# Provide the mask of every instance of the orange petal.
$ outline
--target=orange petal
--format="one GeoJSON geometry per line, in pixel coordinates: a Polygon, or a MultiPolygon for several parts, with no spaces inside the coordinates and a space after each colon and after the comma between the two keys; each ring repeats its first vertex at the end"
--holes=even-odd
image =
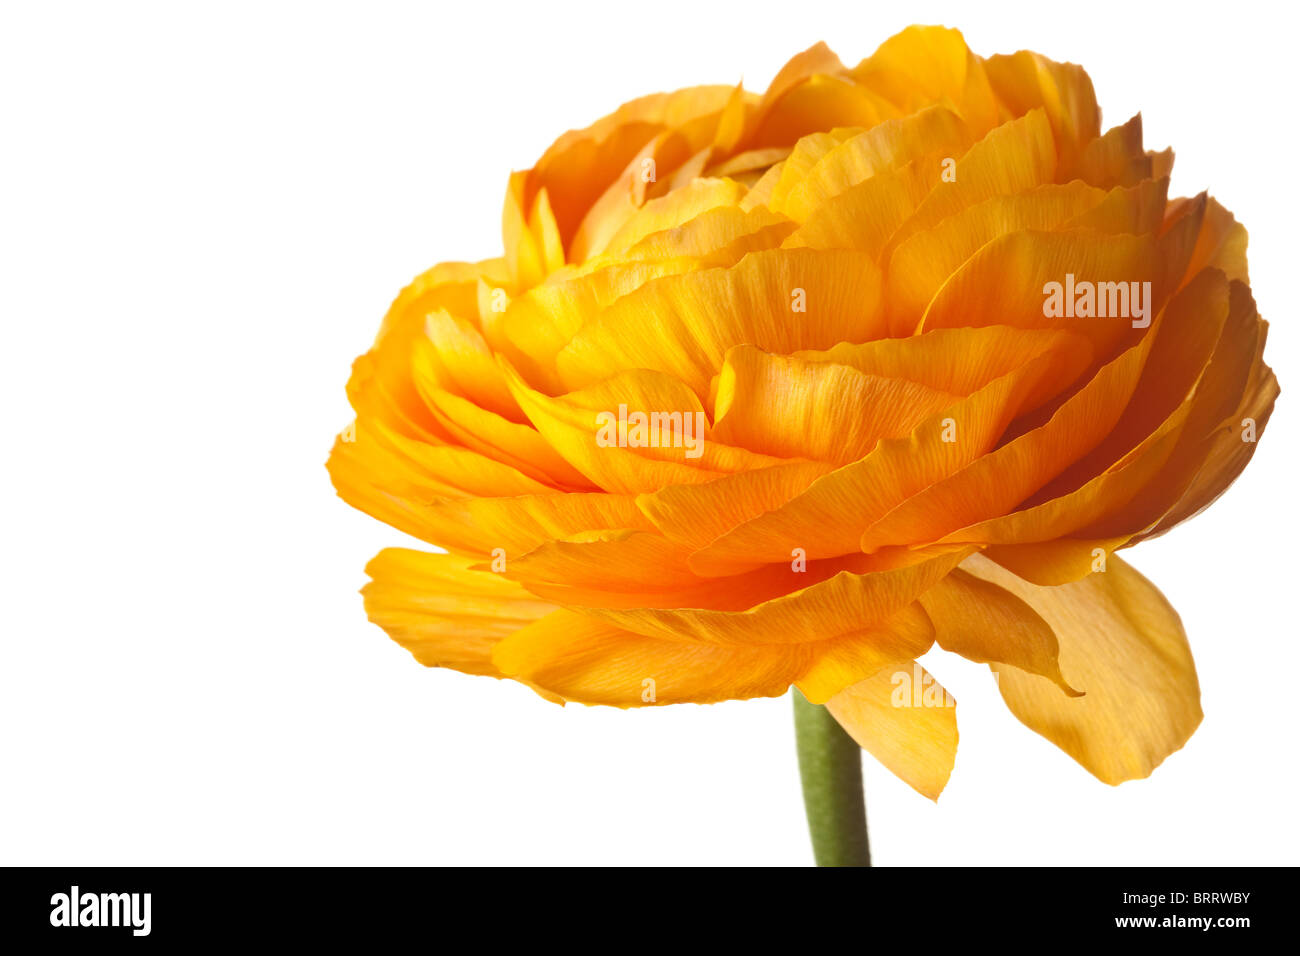
{"type": "Polygon", "coordinates": [[[802,223],[823,203],[830,202],[850,188],[874,176],[897,169],[918,158],[935,154],[958,156],[966,152],[972,141],[969,129],[956,114],[946,107],[934,106],[900,119],[886,121],[854,135],[831,147],[800,175],[796,174],[796,167],[789,163],[770,204],[772,208],[802,223]]]}
{"type": "Polygon", "coordinates": [[[426,315],[443,313],[472,316],[476,309],[476,289],[483,276],[494,276],[503,282],[504,264],[499,259],[477,264],[443,263],[422,274],[401,292],[388,311],[372,350],[356,360],[348,387],[349,399],[360,417],[385,421],[388,427],[409,437],[427,438],[436,432],[436,426],[411,381],[410,354],[412,343],[424,335],[426,315]]]}
{"type": "Polygon", "coordinates": [[[581,262],[604,251],[616,233],[636,215],[647,197],[650,186],[661,176],[666,176],[693,154],[690,145],[678,131],[669,129],[659,133],[641,149],[588,210],[569,244],[567,258],[574,262],[581,262]]]}
{"type": "Polygon", "coordinates": [[[1153,158],[1144,151],[1141,116],[1137,115],[1122,126],[1116,127],[1086,145],[1074,167],[1067,172],[1090,184],[1108,187],[1115,185],[1132,186],[1154,174],[1153,158]]]}
{"type": "Polygon", "coordinates": [[[746,342],[764,350],[788,353],[801,349],[829,347],[840,341],[862,341],[881,337],[879,272],[869,258],[857,252],[777,249],[751,253],[730,269],[710,269],[652,281],[614,303],[596,321],[585,326],[559,354],[556,364],[568,388],[580,388],[622,369],[651,369],[672,374],[704,397],[729,348],[746,342]]]}
{"type": "Polygon", "coordinates": [[[544,543],[511,562],[505,574],[538,596],[564,606],[583,608],[707,608],[719,610],[741,610],[829,578],[844,567],[844,562],[805,563],[796,571],[793,562],[782,565],[766,565],[752,572],[728,579],[722,588],[717,580],[698,576],[688,567],[689,550],[661,535],[629,530],[614,530],[544,543]]]}
{"type": "Polygon", "coordinates": [[[481,333],[469,320],[453,315],[444,308],[428,312],[424,322],[424,336],[413,337],[406,345],[407,375],[417,392],[438,388],[464,397],[476,405],[511,421],[522,422],[524,417],[510,394],[490,348],[481,333]]]}
{"type": "Polygon", "coordinates": [[[417,536],[450,550],[486,557],[498,549],[508,562],[547,542],[584,533],[615,529],[653,530],[653,526],[637,507],[634,496],[596,493],[568,493],[504,497],[452,498],[408,506],[408,514],[419,530],[417,536]]]}
{"type": "Polygon", "coordinates": [[[353,506],[404,531],[427,540],[428,527],[417,511],[421,504],[447,497],[524,495],[546,493],[553,490],[511,467],[463,447],[434,445],[405,438],[378,422],[359,420],[335,442],[327,467],[339,496],[353,506]]]}
{"type": "Polygon", "coordinates": [[[936,800],[946,785],[954,765],[958,741],[955,702],[942,686],[918,664],[909,661],[905,667],[884,670],[839,692],[826,703],[826,707],[855,742],[922,795],[936,800]]]}
{"type": "Polygon", "coordinates": [[[1221,422],[1197,449],[1202,461],[1194,476],[1175,504],[1152,529],[1138,536],[1136,540],[1161,534],[1202,510],[1226,490],[1248,463],[1269,420],[1280,389],[1275,374],[1261,361],[1267,327],[1261,319],[1254,362],[1241,400],[1234,412],[1221,422]]]}
{"type": "Polygon", "coordinates": [[[905,379],[870,375],[846,365],[807,361],[766,353],[749,346],[738,346],[730,351],[719,377],[713,434],[718,440],[777,457],[825,460],[841,465],[857,460],[871,450],[880,439],[904,436],[928,417],[953,403],[957,397],[905,379]]]}
{"type": "Polygon", "coordinates": [[[918,599],[934,624],[937,642],[945,649],[977,662],[1011,664],[1027,672],[1049,678],[1071,696],[1079,696],[1065,681],[1060,672],[1057,641],[1049,625],[1024,602],[1005,590],[957,567],[918,599]]]}
{"type": "Polygon", "coordinates": [[[931,417],[906,438],[884,440],[866,457],[813,481],[806,490],[788,502],[729,531],[692,557],[692,565],[701,574],[728,574],[764,561],[784,560],[792,547],[805,548],[808,558],[820,558],[859,551],[859,539],[866,528],[910,496],[969,465],[992,450],[995,442],[1032,395],[1039,394],[1045,382],[1062,386],[1075,378],[1088,358],[1072,346],[1077,340],[1071,336],[1049,342],[1039,340],[1040,354],[931,417]]]}
{"type": "Polygon", "coordinates": [[[917,608],[900,614],[884,628],[833,640],[795,644],[723,645],[667,640],[629,632],[575,611],[559,610],[515,632],[494,647],[492,659],[501,672],[573,701],[627,707],[686,702],[710,703],[722,700],[780,696],[797,680],[824,699],[904,658],[889,656],[892,648],[914,656],[927,650],[933,638],[924,614],[917,608]]]}
{"type": "Polygon", "coordinates": [[[961,33],[954,29],[932,26],[910,26],[884,42],[871,56],[860,63],[852,72],[854,79],[881,95],[907,114],[927,104],[942,101],[951,102],[972,127],[983,132],[999,121],[999,106],[982,61],[969,50],[961,33]]]}
{"type": "Polygon", "coordinates": [[[1071,685],[1085,692],[1082,698],[1068,698],[1049,681],[1007,665],[994,665],[1003,699],[1022,722],[1054,743],[1101,780],[1111,784],[1148,776],[1168,755],[1182,747],[1202,719],[1195,668],[1178,615],[1154,586],[1128,565],[1113,556],[1106,571],[1070,584],[1045,589],[1026,583],[991,562],[975,560],[967,569],[1020,597],[1048,622],[1058,639],[1061,670],[1071,685]]]}
{"type": "Polygon", "coordinates": [[[1055,62],[1031,51],[1022,51],[1012,55],[1001,55],[985,58],[984,66],[996,95],[1012,115],[1021,116],[1036,108],[1044,108],[1061,153],[1067,157],[1075,155],[1100,133],[1101,114],[1092,84],[1086,72],[1075,64],[1055,62]]]}
{"type": "Polygon", "coordinates": [[[805,247],[820,249],[857,249],[877,259],[899,227],[914,214],[917,207],[940,180],[943,157],[936,153],[912,161],[901,167],[873,176],[813,209],[800,227],[786,239],[785,245],[792,248],[805,247]]]}
{"type": "Polygon", "coordinates": [[[810,668],[800,676],[796,685],[811,703],[825,704],[850,687],[882,671],[912,660],[928,651],[934,643],[934,626],[919,602],[912,602],[887,619],[868,628],[818,645],[820,651],[810,668]]]}
{"type": "Polygon", "coordinates": [[[1066,328],[1089,338],[1097,356],[1106,357],[1132,336],[1134,319],[1129,314],[1081,319],[1062,315],[1047,315],[1047,283],[1065,284],[1069,274],[1078,282],[1152,282],[1151,319],[1160,303],[1156,288],[1160,264],[1164,261],[1151,237],[1122,235],[1108,236],[1089,232],[1055,233],[1024,231],[1001,236],[980,249],[944,284],[928,307],[921,324],[922,329],[1003,324],[1024,328],[1066,328]]]}
{"type": "MultiPolygon", "coordinates": [[[[1195,479],[1205,460],[1206,442],[1237,407],[1245,392],[1256,357],[1260,321],[1247,285],[1235,281],[1223,294],[1223,317],[1205,332],[1213,334],[1215,328],[1220,330],[1211,355],[1203,344],[1194,351],[1196,378],[1191,385],[1171,360],[1157,367],[1170,369],[1166,377],[1181,381],[1183,394],[1176,397],[1188,405],[1187,420],[1165,465],[1124,512],[1121,525],[1111,523],[1087,529],[1088,535],[1103,536],[1153,524],[1170,510],[1195,479]]],[[[1175,304],[1188,295],[1197,296],[1198,304],[1214,300],[1205,287],[1220,288],[1213,280],[1222,276],[1216,269],[1203,272],[1212,282],[1193,281],[1175,298],[1175,304]]],[[[1197,330],[1186,323],[1178,331],[1180,343],[1198,338],[1197,330]]],[[[1152,398],[1148,404],[1159,410],[1159,398],[1152,398]]],[[[1181,356],[1189,353],[1185,346],[1176,349],[1181,356]]],[[[1141,391],[1134,402],[1143,399],[1141,391]]]]}
{"type": "Polygon", "coordinates": [[[708,179],[698,178],[662,197],[647,201],[631,216],[611,238],[602,251],[608,255],[621,255],[647,236],[678,227],[713,209],[735,208],[746,191],[743,186],[730,179],[708,179]]]}
{"type": "MultiPolygon", "coordinates": [[[[1209,357],[1227,311],[1227,292],[1219,273],[1205,273],[1205,280],[1179,294],[1140,342],[1103,367],[1099,373],[1055,410],[1048,422],[1017,437],[902,504],[862,535],[861,548],[868,551],[882,546],[938,540],[962,526],[979,525],[981,532],[1005,531],[1017,523],[1025,534],[1035,520],[1008,518],[992,524],[993,520],[1028,499],[1036,505],[1076,490],[1151,436],[1156,427],[1173,428],[1166,420],[1175,411],[1209,357]],[[1159,369],[1159,374],[1142,375],[1147,368],[1159,369]]],[[[1093,494],[1093,508],[1116,503],[1120,494],[1136,495],[1134,483],[1156,466],[1156,458],[1148,458],[1143,465],[1096,483],[1088,494],[1070,499],[1076,504],[1093,494]]],[[[959,535],[951,540],[1005,543],[1046,540],[1040,528],[1033,538],[977,538],[959,535]]],[[[1053,514],[1054,528],[1068,520],[1062,504],[1036,513],[1041,521],[1053,514]]],[[[1158,446],[1167,457],[1174,446],[1163,440],[1158,446]]],[[[1120,533],[1112,529],[1095,536],[1111,538],[1120,533]]],[[[1083,521],[1060,534],[1085,527],[1083,521]]]]}
{"type": "Polygon", "coordinates": [[[792,145],[802,137],[828,129],[872,126],[896,114],[893,106],[843,75],[818,74],[804,80],[780,97],[757,121],[755,131],[747,144],[752,148],[792,145]]]}
{"type": "Polygon", "coordinates": [[[643,146],[666,128],[682,129],[692,153],[709,143],[734,91],[734,87],[718,85],[687,88],[670,93],[649,95],[630,102],[585,129],[572,131],[558,138],[529,173],[524,202],[531,202],[535,191],[546,187],[562,239],[567,246],[585,213],[643,146]]]}
{"type": "MultiPolygon", "coordinates": [[[[587,613],[625,629],[664,639],[724,644],[807,643],[848,636],[880,625],[916,599],[962,560],[970,550],[941,548],[903,553],[898,560],[908,562],[865,573],[841,572],[828,579],[742,611],[724,611],[694,608],[593,608],[587,613]]],[[[887,648],[894,657],[909,656],[902,647],[887,648]]]]}
{"type": "Polygon", "coordinates": [[[1003,124],[993,129],[956,161],[951,181],[941,182],[919,206],[913,216],[901,226],[891,241],[895,244],[976,204],[998,196],[1013,195],[1053,182],[1057,157],[1049,124],[1042,110],[1034,110],[1022,117],[1003,124]]]}
{"type": "Polygon", "coordinates": [[[491,661],[492,648],[504,638],[555,609],[519,586],[493,573],[469,570],[467,558],[390,547],[380,552],[365,569],[372,579],[363,590],[368,617],[426,666],[448,667],[470,674],[502,676],[491,661]]]}
{"type": "Polygon", "coordinates": [[[1162,426],[1118,464],[1071,493],[1013,513],[969,526],[942,538],[943,543],[1013,544],[1042,541],[1079,534],[1086,535],[1099,523],[1135,534],[1143,528],[1143,519],[1124,509],[1169,459],[1186,418],[1187,410],[1185,406],[1175,412],[1162,426]]]}
{"type": "MultiPolygon", "coordinates": [[[[1248,236],[1245,228],[1237,222],[1230,212],[1210,197],[1207,202],[1203,221],[1183,276],[1188,281],[1205,268],[1216,268],[1224,272],[1228,279],[1248,283],[1248,273],[1246,253],[1248,236]]],[[[1181,209],[1195,201],[1183,199],[1170,202],[1170,215],[1176,217],[1181,209]]]]}
{"type": "Polygon", "coordinates": [[[512,422],[484,409],[465,399],[444,390],[433,390],[422,393],[439,423],[457,443],[484,456],[511,466],[530,478],[559,490],[594,490],[595,486],[554,451],[531,425],[512,422]]]}
{"type": "Polygon", "coordinates": [[[658,639],[624,631],[608,623],[567,610],[559,610],[514,633],[494,647],[493,662],[506,675],[532,682],[571,701],[627,707],[689,702],[710,703],[724,700],[780,696],[815,657],[818,648],[809,645],[720,646],[658,639]]]}
{"type": "Polygon", "coordinates": [[[723,476],[704,483],[670,486],[639,496],[636,501],[643,512],[666,537],[693,549],[700,548],[748,520],[782,505],[806,489],[814,479],[833,470],[833,465],[825,462],[795,462],[723,476]]]}
{"type": "Polygon", "coordinates": [[[746,211],[734,206],[716,206],[708,209],[682,224],[646,235],[625,252],[624,259],[653,261],[686,257],[702,260],[701,267],[727,265],[737,262],[747,252],[776,247],[795,227],[794,223],[764,207],[746,211]]]}
{"type": "Polygon", "coordinates": [[[1063,186],[1051,184],[1010,196],[996,196],[974,205],[926,230],[916,232],[893,249],[888,268],[887,297],[891,328],[902,329],[914,328],[937,291],[966,260],[988,242],[1007,233],[1024,230],[1052,230],[1100,204],[1106,196],[1106,192],[1076,181],[1063,186]]]}
{"type": "Polygon", "coordinates": [[[1129,543],[1131,534],[1108,538],[1063,538],[1046,541],[1017,544],[989,546],[982,552],[985,556],[1030,583],[1045,586],[1054,586],[1068,583],[1105,570],[1105,564],[1110,554],[1129,543]]]}
{"type": "MultiPolygon", "coordinates": [[[[968,396],[1004,375],[1014,372],[1049,351],[1064,350],[1087,355],[1087,341],[1073,332],[1057,330],[1027,330],[1004,326],[941,329],[921,335],[877,340],[864,343],[841,343],[827,350],[798,352],[792,357],[817,362],[828,362],[848,366],[869,375],[913,381],[934,390],[958,396],[968,396]]],[[[1067,387],[1069,382],[1056,380],[1026,399],[1025,408],[1032,409],[1067,387]]]]}

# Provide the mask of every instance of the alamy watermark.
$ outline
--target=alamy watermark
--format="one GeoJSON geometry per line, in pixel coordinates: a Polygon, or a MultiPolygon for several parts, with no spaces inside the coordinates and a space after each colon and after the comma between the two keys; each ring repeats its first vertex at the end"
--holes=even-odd
{"type": "Polygon", "coordinates": [[[56,893],[51,898],[50,924],[55,927],[130,927],[134,936],[149,936],[151,929],[151,893],[82,893],[77,885],[73,885],[68,893],[56,893]]]}
{"type": "Polygon", "coordinates": [[[619,404],[617,413],[602,411],[596,415],[596,444],[601,447],[640,448],[683,448],[685,457],[695,459],[703,455],[704,431],[708,424],[704,412],[659,412],[629,411],[627,404],[619,404]]]}
{"type": "Polygon", "coordinates": [[[1132,319],[1132,328],[1146,328],[1151,324],[1152,282],[1095,282],[1084,280],[1076,281],[1074,274],[1067,272],[1064,283],[1052,281],[1046,283],[1043,288],[1044,295],[1043,316],[1050,318],[1096,318],[1118,317],[1132,319]]]}

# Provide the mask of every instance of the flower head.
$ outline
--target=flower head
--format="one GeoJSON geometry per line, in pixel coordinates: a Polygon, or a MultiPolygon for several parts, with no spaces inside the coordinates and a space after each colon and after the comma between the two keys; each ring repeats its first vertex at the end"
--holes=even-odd
{"type": "Polygon", "coordinates": [[[556,142],[530,170],[509,177],[500,259],[437,265],[400,294],[348,386],[357,419],[337,442],[328,467],[341,496],[358,508],[449,553],[388,549],[369,564],[368,615],[425,664],[523,681],[551,699],[628,707],[781,695],[793,685],[832,712],[855,739],[918,790],[935,797],[949,777],[958,738],[951,698],[913,661],[934,645],[992,666],[1012,712],[1108,783],[1145,775],[1189,737],[1201,718],[1195,672],[1179,618],[1155,588],[1113,552],[1165,531],[1213,501],[1247,464],[1279,390],[1262,356],[1266,329],[1248,288],[1245,230],[1213,198],[1169,199],[1172,153],[1146,151],[1138,116],[1105,132],[1087,73],[1032,53],[978,58],[954,30],[911,27],[850,70],[822,44],[791,59],[763,95],[716,85],[645,97],[556,142]]]}

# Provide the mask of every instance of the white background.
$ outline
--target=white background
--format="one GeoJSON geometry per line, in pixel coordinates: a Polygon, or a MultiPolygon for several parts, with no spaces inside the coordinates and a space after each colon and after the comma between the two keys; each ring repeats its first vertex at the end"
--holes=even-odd
{"type": "Polygon", "coordinates": [[[980,54],[1029,48],[1088,67],[1110,126],[1142,109],[1149,146],[1176,148],[1175,193],[1211,190],[1250,228],[1253,292],[1273,327],[1267,356],[1284,385],[1278,412],[1249,471],[1208,514],[1127,555],[1181,610],[1199,667],[1206,720],[1188,745],[1147,780],[1107,788],[1009,715],[984,669],[946,656],[926,663],[958,698],[962,740],[953,780],[936,806],[866,758],[866,787],[878,864],[1251,864],[1295,862],[1297,624],[1296,423],[1296,150],[1294,22],[1285,4],[1087,4],[657,3],[538,3],[100,5],[6,4],[0,17],[0,373],[4,415],[0,475],[0,864],[382,863],[803,864],[809,862],[787,699],[634,711],[549,705],[516,684],[423,669],[365,619],[358,591],[372,553],[410,540],[336,500],[323,466],[334,434],[350,420],[343,389],[352,358],[366,349],[390,300],[409,279],[436,261],[499,255],[500,208],[509,169],[529,167],[553,138],[639,94],[709,81],[762,89],[789,56],[823,38],[851,65],[910,21],[957,25],[980,54]]]}

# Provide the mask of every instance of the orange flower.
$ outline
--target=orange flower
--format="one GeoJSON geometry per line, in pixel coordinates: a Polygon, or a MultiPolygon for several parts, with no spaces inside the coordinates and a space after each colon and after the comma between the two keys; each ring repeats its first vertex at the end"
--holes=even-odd
{"type": "Polygon", "coordinates": [[[793,58],[762,96],[719,85],[636,99],[587,129],[564,134],[531,169],[508,180],[502,259],[437,265],[402,291],[348,385],[357,418],[336,444],[328,466],[340,496],[356,507],[450,553],[387,549],[370,563],[368,615],[424,664],[523,681],[551,699],[625,707],[782,695],[793,685],[829,709],[858,743],[922,793],[937,797],[952,769],[958,733],[950,700],[912,661],[934,645],[992,666],[1012,712],[1109,784],[1145,775],[1188,739],[1201,718],[1196,675],[1179,618],[1153,586],[1114,554],[1195,514],[1225,489],[1249,460],[1278,393],[1247,277],[1245,230],[1211,198],[1167,199],[1172,153],[1144,150],[1140,117],[1104,132],[1088,74],[1029,52],[980,59],[953,30],[910,27],[851,70],[822,44],[793,58]]]}

